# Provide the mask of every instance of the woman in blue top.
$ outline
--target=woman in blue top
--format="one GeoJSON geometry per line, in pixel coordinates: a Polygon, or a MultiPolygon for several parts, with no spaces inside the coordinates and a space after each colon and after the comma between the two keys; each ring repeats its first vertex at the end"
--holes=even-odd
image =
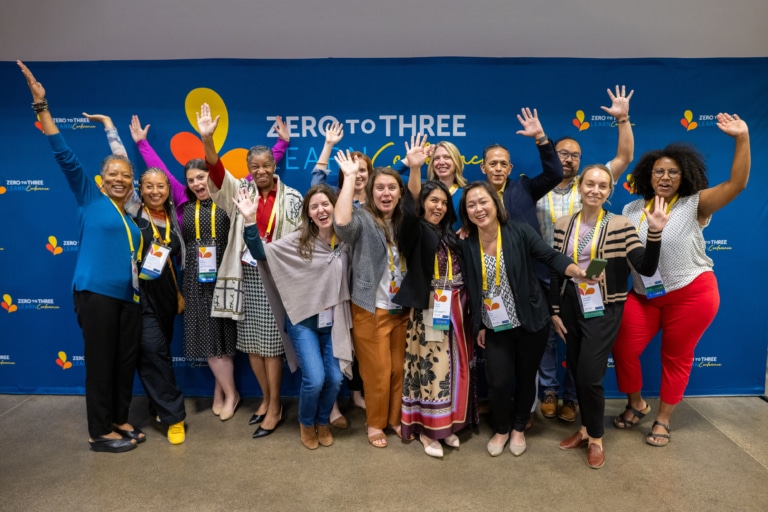
{"type": "Polygon", "coordinates": [[[126,158],[112,155],[104,159],[101,168],[101,189],[85,172],[73,151],[67,146],[50,114],[43,87],[24,64],[17,61],[32,94],[33,107],[78,205],[79,253],[73,280],[74,304],[79,324],[83,332],[86,379],[86,404],[91,450],[116,453],[130,450],[145,439],[144,434],[127,422],[141,334],[141,307],[139,303],[138,267],[137,262],[143,249],[140,230],[125,210],[125,202],[134,194],[132,166],[126,158]]]}

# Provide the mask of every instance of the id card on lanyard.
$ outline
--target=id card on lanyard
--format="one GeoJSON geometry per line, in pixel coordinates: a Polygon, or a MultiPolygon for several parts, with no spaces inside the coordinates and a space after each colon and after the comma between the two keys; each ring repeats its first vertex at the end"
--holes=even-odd
{"type": "MultiPolygon", "coordinates": [[[[446,284],[451,284],[453,279],[452,268],[452,258],[450,249],[446,247],[447,257],[447,265],[446,274],[442,288],[436,288],[433,296],[432,317],[432,328],[436,330],[447,331],[450,326],[450,319],[452,290],[446,288],[446,284]]],[[[434,272],[435,280],[439,281],[439,274],[438,255],[435,253],[434,272]]]]}
{"type": "Polygon", "coordinates": [[[215,240],[216,238],[215,219],[216,215],[216,204],[212,203],[210,216],[211,224],[211,235],[214,245],[208,246],[201,245],[200,226],[200,201],[197,199],[195,209],[195,225],[196,239],[198,250],[197,256],[198,262],[198,282],[215,282],[217,277],[216,250],[215,240]]]}
{"type": "Polygon", "coordinates": [[[161,274],[168,260],[171,251],[169,246],[170,242],[170,221],[166,213],[165,237],[161,240],[160,235],[149,211],[145,208],[149,222],[152,228],[154,240],[160,241],[164,244],[154,242],[152,243],[141,268],[139,278],[146,280],[153,280],[158,278],[161,274]]]}
{"type": "Polygon", "coordinates": [[[482,240],[478,231],[478,237],[480,245],[480,253],[483,293],[483,305],[487,313],[495,332],[507,330],[512,328],[511,321],[501,296],[501,245],[502,245],[500,224],[497,227],[497,236],[495,266],[495,285],[496,295],[492,294],[488,289],[488,281],[483,248],[482,240]]]}
{"type": "MultiPolygon", "coordinates": [[[[109,199],[119,214],[124,224],[129,242],[131,265],[132,286],[134,303],[140,303],[139,275],[137,261],[141,262],[141,255],[143,251],[143,237],[140,233],[140,244],[138,253],[136,252],[131,232],[123,213],[114,201],[110,197],[109,199]]],[[[136,223],[131,219],[134,224],[136,223]]]]}
{"type": "MultiPolygon", "coordinates": [[[[653,275],[649,277],[639,274],[644,285],[647,299],[651,299],[665,295],[666,291],[658,268],[653,275]]],[[[666,208],[666,213],[669,214],[673,205],[677,202],[679,195],[676,194],[668,204],[666,208]]],[[[642,225],[646,218],[645,211],[641,215],[637,230],[639,232],[642,225]]],[[[653,202],[653,198],[645,204],[645,209],[649,210],[653,202]]]]}
{"type": "MultiPolygon", "coordinates": [[[[582,313],[585,318],[592,318],[604,315],[605,309],[599,285],[583,282],[576,284],[579,297],[579,302],[582,313]]],[[[590,260],[595,259],[597,251],[597,243],[605,211],[601,209],[596,222],[591,241],[590,254],[590,260]]],[[[576,218],[573,246],[573,259],[575,264],[578,265],[579,259],[579,235],[581,220],[581,211],[576,218]]]]}
{"type": "Polygon", "coordinates": [[[399,254],[400,266],[400,274],[396,275],[393,250],[391,245],[388,245],[389,262],[391,279],[388,291],[388,304],[387,308],[390,314],[399,314],[403,312],[402,306],[393,302],[393,299],[399,290],[404,275],[406,271],[405,259],[402,254],[399,254]]]}
{"type": "Polygon", "coordinates": [[[333,316],[334,306],[327,308],[323,309],[322,311],[318,313],[318,329],[324,328],[331,327],[333,326],[333,316]]]}

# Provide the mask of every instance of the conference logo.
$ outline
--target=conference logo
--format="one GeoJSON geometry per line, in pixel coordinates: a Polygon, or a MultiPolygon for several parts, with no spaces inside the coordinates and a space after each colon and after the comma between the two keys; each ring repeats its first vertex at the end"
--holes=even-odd
{"type": "Polygon", "coordinates": [[[700,368],[705,368],[722,367],[722,363],[717,362],[717,356],[699,356],[694,358],[694,366],[700,368]]]}
{"type": "Polygon", "coordinates": [[[4,309],[10,314],[15,312],[18,310],[18,306],[13,303],[12,297],[8,294],[5,294],[2,296],[3,300],[1,304],[0,302],[0,306],[4,309]]]}
{"type": "Polygon", "coordinates": [[[685,110],[683,116],[680,120],[680,124],[688,131],[692,131],[700,127],[709,127],[717,125],[717,114],[700,114],[696,115],[690,110],[685,110]]]}
{"type": "Polygon", "coordinates": [[[12,361],[9,355],[0,354],[0,365],[15,365],[15,362],[12,361]]]}
{"type": "MultiPolygon", "coordinates": [[[[89,120],[88,118],[84,117],[72,116],[74,117],[52,117],[53,120],[59,130],[70,130],[91,129],[95,129],[96,125],[89,120]]],[[[43,132],[42,124],[39,120],[39,114],[34,124],[34,126],[41,132],[43,132]]]]}
{"type": "Polygon", "coordinates": [[[721,239],[719,240],[708,240],[704,243],[706,243],[706,251],[709,252],[726,251],[730,251],[734,249],[729,245],[727,239],[721,239]]]}
{"type": "Polygon", "coordinates": [[[4,186],[0,186],[0,195],[2,195],[6,193],[7,191],[6,187],[4,186]]]}
{"type": "Polygon", "coordinates": [[[73,364],[72,361],[67,361],[67,355],[64,351],[60,351],[56,360],[55,359],[56,364],[62,368],[62,370],[66,370],[72,368],[73,364]]]}
{"type": "Polygon", "coordinates": [[[175,368],[196,368],[200,367],[207,368],[208,366],[206,358],[195,358],[189,359],[183,356],[172,356],[172,366],[175,368]]]}
{"type": "Polygon", "coordinates": [[[0,186],[0,194],[4,194],[7,192],[38,192],[49,191],[50,189],[45,186],[44,180],[40,179],[23,180],[13,179],[6,179],[4,186],[0,186]]]}
{"type": "Polygon", "coordinates": [[[634,194],[634,183],[633,178],[631,173],[630,173],[626,175],[625,183],[624,181],[623,186],[623,187],[628,193],[633,194],[634,194]]]}
{"type": "Polygon", "coordinates": [[[581,132],[586,130],[590,128],[590,122],[585,120],[585,115],[583,110],[577,110],[575,114],[575,118],[572,120],[572,124],[581,132]]]}

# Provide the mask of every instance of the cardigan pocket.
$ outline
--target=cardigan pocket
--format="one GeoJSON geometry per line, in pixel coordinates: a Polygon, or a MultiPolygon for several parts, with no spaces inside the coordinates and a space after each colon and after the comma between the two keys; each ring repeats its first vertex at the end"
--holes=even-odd
{"type": "Polygon", "coordinates": [[[355,281],[356,283],[355,288],[357,288],[361,290],[369,290],[373,288],[373,284],[370,282],[357,278],[355,281]]]}

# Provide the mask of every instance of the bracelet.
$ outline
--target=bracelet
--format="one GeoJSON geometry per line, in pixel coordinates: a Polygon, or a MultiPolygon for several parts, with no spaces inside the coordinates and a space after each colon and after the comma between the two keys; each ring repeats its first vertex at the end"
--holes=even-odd
{"type": "Polygon", "coordinates": [[[617,124],[621,124],[629,122],[629,116],[626,116],[628,117],[622,120],[618,120],[617,123],[617,124]]]}
{"type": "Polygon", "coordinates": [[[318,161],[317,163],[316,161],[316,166],[325,165],[327,166],[328,164],[328,162],[318,161]]]}
{"type": "Polygon", "coordinates": [[[549,141],[549,137],[545,135],[535,140],[536,145],[541,145],[549,141]]]}
{"type": "Polygon", "coordinates": [[[48,103],[46,99],[41,100],[43,101],[37,102],[33,102],[31,106],[32,106],[32,108],[36,113],[40,113],[44,111],[48,111],[49,107],[48,103]]]}

